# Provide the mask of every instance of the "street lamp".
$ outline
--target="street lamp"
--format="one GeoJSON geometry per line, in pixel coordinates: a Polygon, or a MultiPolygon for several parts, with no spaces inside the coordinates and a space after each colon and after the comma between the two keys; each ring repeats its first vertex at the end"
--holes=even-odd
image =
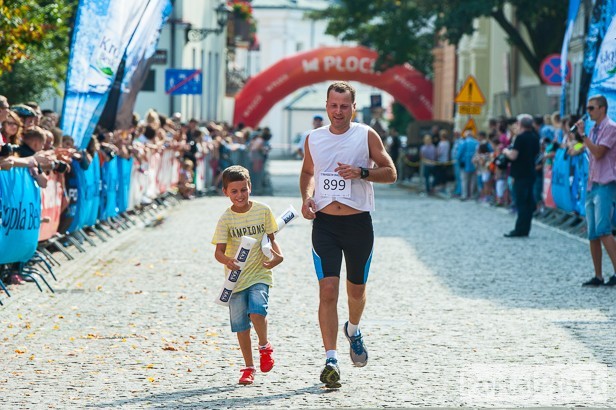
{"type": "Polygon", "coordinates": [[[189,26],[186,30],[186,42],[192,41],[195,42],[201,41],[205,39],[209,33],[214,33],[218,35],[222,32],[227,23],[229,16],[232,11],[233,10],[224,3],[220,3],[215,10],[217,18],[217,24],[219,26],[215,29],[205,28],[197,29],[193,29],[189,26]]]}

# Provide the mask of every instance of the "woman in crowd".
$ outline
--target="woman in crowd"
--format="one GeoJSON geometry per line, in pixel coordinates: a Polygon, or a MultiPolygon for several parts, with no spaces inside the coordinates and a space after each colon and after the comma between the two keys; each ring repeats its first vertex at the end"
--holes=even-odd
{"type": "Polygon", "coordinates": [[[2,142],[17,145],[21,144],[21,136],[23,125],[22,121],[17,114],[13,111],[9,111],[6,120],[2,124],[1,134],[2,142]]]}

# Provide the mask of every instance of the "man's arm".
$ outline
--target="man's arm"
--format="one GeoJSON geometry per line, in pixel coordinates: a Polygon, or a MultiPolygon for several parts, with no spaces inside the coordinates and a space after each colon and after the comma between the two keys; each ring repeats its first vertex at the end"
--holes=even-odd
{"type": "Polygon", "coordinates": [[[367,179],[368,181],[380,183],[394,183],[397,179],[397,170],[390,156],[387,152],[383,144],[381,139],[375,131],[370,130],[368,134],[369,153],[371,159],[376,163],[376,168],[370,169],[369,175],[367,179]]]}
{"type": "Polygon", "coordinates": [[[594,158],[599,159],[603,158],[606,153],[607,153],[609,149],[607,146],[593,143],[589,137],[585,135],[582,135],[584,145],[585,145],[593,156],[594,158]]]}
{"type": "Polygon", "coordinates": [[[312,196],[314,193],[314,166],[308,144],[309,136],[305,139],[304,148],[304,155],[301,173],[300,174],[300,193],[302,197],[302,207],[301,212],[305,219],[315,219],[315,214],[316,204],[312,196]]]}
{"type": "Polygon", "coordinates": [[[512,161],[516,161],[519,154],[518,150],[511,148],[505,148],[503,151],[504,155],[512,161]]]}
{"type": "MultiPolygon", "coordinates": [[[[394,183],[397,178],[397,171],[390,156],[386,151],[380,137],[374,130],[370,129],[368,133],[368,138],[369,156],[375,163],[377,167],[369,169],[369,175],[365,180],[378,183],[394,183]]],[[[338,163],[338,167],[334,171],[346,179],[359,179],[361,176],[361,168],[350,164],[346,164],[338,163]]]]}
{"type": "MultiPolygon", "coordinates": [[[[607,146],[602,145],[593,143],[587,135],[582,134],[583,142],[593,156],[593,157],[597,159],[601,159],[607,152],[610,148],[607,146]]],[[[579,131],[585,129],[584,125],[584,121],[580,119],[575,125],[579,131]]]]}
{"type": "Polygon", "coordinates": [[[502,151],[506,157],[512,161],[516,161],[519,155],[519,151],[516,147],[516,143],[518,143],[519,145],[520,137],[518,136],[515,141],[512,148],[506,148],[502,151]]]}

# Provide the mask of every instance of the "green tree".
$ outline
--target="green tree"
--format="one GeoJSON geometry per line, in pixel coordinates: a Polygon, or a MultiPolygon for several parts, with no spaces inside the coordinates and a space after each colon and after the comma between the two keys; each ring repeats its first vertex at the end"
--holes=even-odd
{"type": "Polygon", "coordinates": [[[328,20],[327,34],[339,37],[342,41],[355,41],[380,53],[375,67],[379,72],[395,65],[409,62],[417,69],[428,75],[432,72],[430,52],[433,46],[434,38],[430,15],[417,1],[399,0],[340,0],[324,10],[309,12],[308,18],[328,20]]]}
{"type": "Polygon", "coordinates": [[[68,63],[69,47],[72,20],[79,0],[0,0],[0,71],[0,94],[7,96],[12,103],[40,98],[46,92],[53,88],[57,89],[58,85],[64,80],[68,63]]]}
{"type": "Polygon", "coordinates": [[[464,34],[472,34],[474,30],[472,22],[475,17],[492,17],[507,34],[509,43],[519,51],[539,79],[541,61],[550,54],[560,52],[564,35],[567,12],[566,1],[560,0],[417,0],[423,3],[424,7],[430,9],[437,16],[436,25],[437,29],[446,28],[445,37],[453,44],[457,44],[464,34]],[[503,9],[507,3],[513,6],[513,21],[507,18],[503,9]],[[523,36],[520,31],[522,27],[528,32],[528,40],[523,36]]]}
{"type": "Polygon", "coordinates": [[[309,13],[311,18],[328,20],[327,33],[338,37],[343,40],[355,41],[379,51],[378,70],[400,63],[409,62],[416,68],[427,74],[431,73],[431,65],[432,57],[430,52],[434,45],[435,35],[445,28],[445,37],[453,44],[457,44],[462,36],[473,32],[473,19],[479,17],[492,17],[504,30],[511,45],[516,47],[538,77],[541,61],[550,54],[559,52],[564,34],[567,9],[565,0],[368,0],[339,0],[323,11],[309,13]],[[514,7],[514,21],[509,20],[503,11],[507,2],[514,7]],[[522,27],[528,32],[528,40],[519,32],[522,27]]]}

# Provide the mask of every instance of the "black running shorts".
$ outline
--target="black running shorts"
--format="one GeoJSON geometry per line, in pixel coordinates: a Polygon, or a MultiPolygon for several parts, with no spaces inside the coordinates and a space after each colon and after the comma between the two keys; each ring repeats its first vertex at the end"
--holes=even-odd
{"type": "Polygon", "coordinates": [[[354,284],[363,284],[367,282],[373,249],[374,235],[371,216],[369,212],[344,216],[330,215],[318,211],[313,222],[312,239],[314,264],[319,281],[325,277],[340,277],[342,258],[343,254],[346,264],[347,280],[354,284]]]}

